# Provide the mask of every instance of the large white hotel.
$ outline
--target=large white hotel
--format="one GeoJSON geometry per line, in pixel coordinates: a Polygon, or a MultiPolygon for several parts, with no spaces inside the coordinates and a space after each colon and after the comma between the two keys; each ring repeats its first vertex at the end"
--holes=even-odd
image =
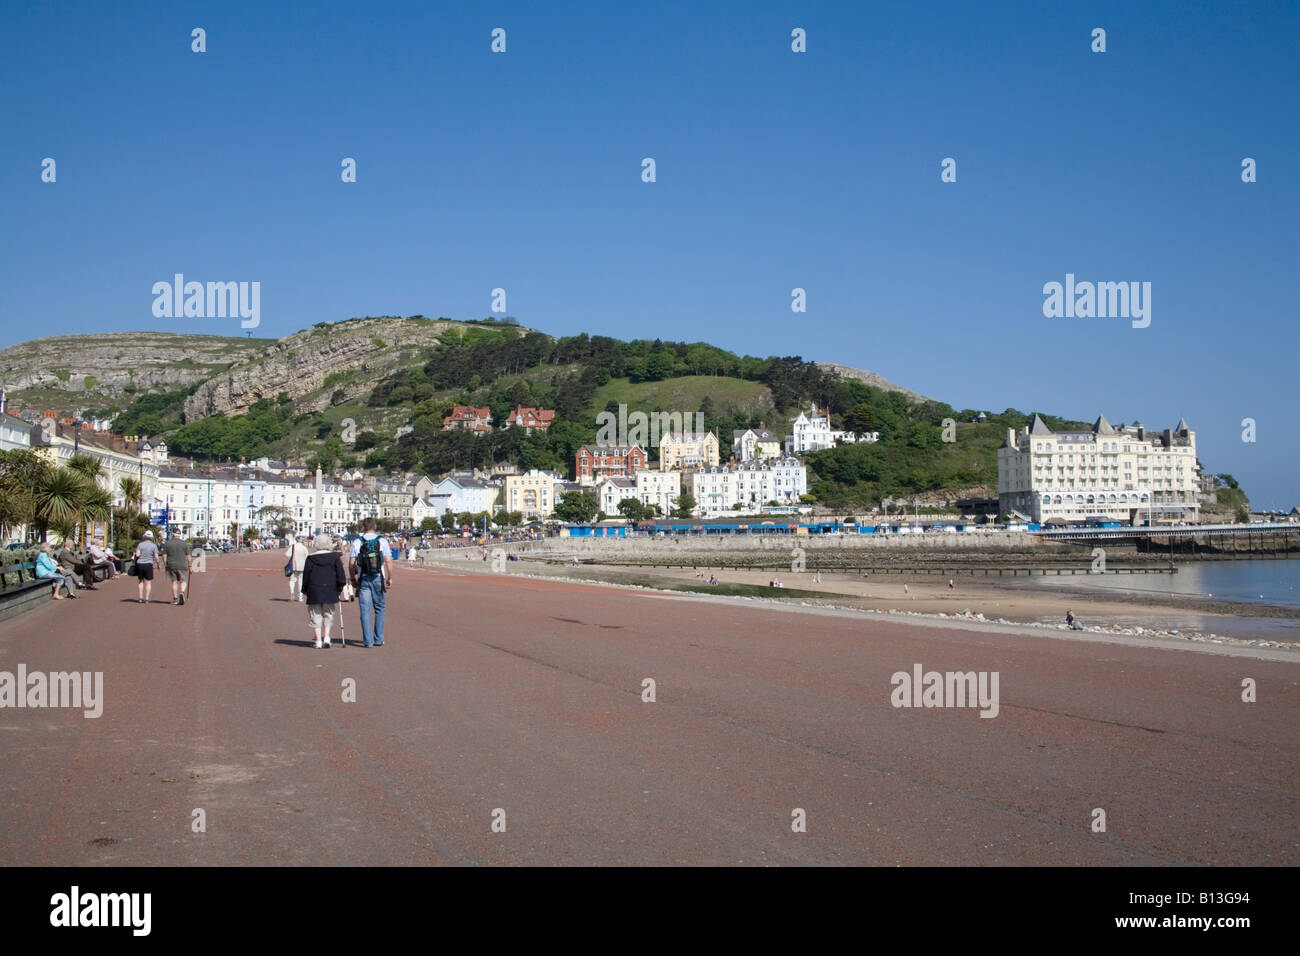
{"type": "Polygon", "coordinates": [[[1005,513],[1017,513],[1034,522],[1080,522],[1095,516],[1135,524],[1148,520],[1199,521],[1199,480],[1195,436],[1182,419],[1175,428],[1149,432],[1140,424],[1113,426],[1102,415],[1088,432],[1052,432],[1037,415],[1032,424],[1018,432],[1008,428],[1006,442],[998,449],[999,509],[1005,513]]]}

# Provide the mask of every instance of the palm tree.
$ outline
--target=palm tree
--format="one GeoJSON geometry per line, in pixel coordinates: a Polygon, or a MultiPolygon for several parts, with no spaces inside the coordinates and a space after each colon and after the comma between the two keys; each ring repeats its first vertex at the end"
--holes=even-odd
{"type": "Polygon", "coordinates": [[[62,541],[72,545],[76,531],[77,525],[73,520],[65,518],[51,520],[49,524],[49,530],[59,537],[62,541]]]}
{"type": "Polygon", "coordinates": [[[66,467],[87,479],[91,481],[96,481],[103,475],[103,466],[101,461],[95,456],[77,453],[69,460],[66,467]]]}
{"type": "Polygon", "coordinates": [[[143,494],[141,483],[137,478],[126,476],[119,478],[118,486],[125,500],[125,505],[129,514],[134,515],[140,503],[143,494]]]}
{"type": "Polygon", "coordinates": [[[40,530],[40,539],[44,540],[52,524],[66,522],[78,523],[83,515],[89,490],[89,482],[81,475],[67,468],[58,468],[52,470],[41,484],[35,489],[34,516],[40,530]]]}

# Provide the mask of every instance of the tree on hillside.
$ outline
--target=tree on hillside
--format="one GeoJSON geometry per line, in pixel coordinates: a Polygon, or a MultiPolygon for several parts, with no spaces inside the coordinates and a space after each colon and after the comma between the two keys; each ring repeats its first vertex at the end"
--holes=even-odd
{"type": "Polygon", "coordinates": [[[878,420],[872,407],[864,402],[853,406],[844,416],[844,425],[847,430],[860,434],[875,431],[878,424],[878,420]]]}

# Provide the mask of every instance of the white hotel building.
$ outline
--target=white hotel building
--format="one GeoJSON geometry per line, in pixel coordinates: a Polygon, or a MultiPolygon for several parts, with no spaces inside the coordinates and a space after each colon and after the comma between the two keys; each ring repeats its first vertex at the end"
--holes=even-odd
{"type": "Polygon", "coordinates": [[[757,511],[773,500],[782,505],[795,504],[807,489],[806,467],[794,457],[759,461],[750,461],[697,469],[690,473],[692,496],[696,499],[698,514],[702,517],[713,517],[737,510],[757,511]]]}
{"type": "Polygon", "coordinates": [[[224,539],[230,537],[231,525],[237,522],[241,529],[257,523],[255,516],[265,492],[265,481],[242,479],[234,472],[183,472],[163,467],[158,482],[157,497],[168,509],[168,533],[186,537],[205,537],[224,539]]]}
{"type": "Polygon", "coordinates": [[[1113,426],[1101,415],[1090,431],[1053,433],[1037,415],[1032,424],[1017,432],[1009,429],[1005,443],[998,449],[999,507],[1003,513],[1018,513],[1033,522],[1081,522],[1093,516],[1135,524],[1148,520],[1199,521],[1199,478],[1194,434],[1182,419],[1175,428],[1151,433],[1140,424],[1113,426]]]}
{"type": "Polygon", "coordinates": [[[670,515],[676,507],[681,491],[682,471],[663,472],[644,469],[636,472],[634,476],[612,476],[604,479],[598,483],[595,490],[600,510],[610,517],[618,514],[618,505],[622,500],[635,499],[646,507],[655,506],[661,516],[670,515]]]}
{"type": "Polygon", "coordinates": [[[678,471],[666,472],[647,470],[635,472],[635,495],[643,505],[657,507],[660,515],[667,516],[677,507],[677,502],[681,492],[681,483],[682,473],[678,471]]]}
{"type": "Polygon", "coordinates": [[[285,510],[296,535],[308,534],[318,529],[334,535],[344,534],[355,519],[347,490],[338,484],[323,482],[319,491],[319,523],[316,516],[318,493],[314,483],[273,477],[260,478],[229,471],[206,473],[163,469],[158,482],[158,496],[169,508],[169,532],[188,537],[208,537],[223,540],[231,537],[232,525],[237,523],[240,532],[255,526],[264,537],[276,519],[259,513],[263,507],[274,506],[285,510]]]}

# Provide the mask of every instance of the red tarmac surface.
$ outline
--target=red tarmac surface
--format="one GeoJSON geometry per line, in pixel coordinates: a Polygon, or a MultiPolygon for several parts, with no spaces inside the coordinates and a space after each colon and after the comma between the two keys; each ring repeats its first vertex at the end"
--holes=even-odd
{"type": "MultiPolygon", "coordinates": [[[[0,671],[103,671],[104,715],[86,720],[80,710],[0,709],[0,864],[15,864],[1288,864],[1300,863],[1296,782],[1300,777],[1300,662],[939,627],[486,574],[400,566],[389,599],[386,648],[312,649],[304,605],[288,603],[280,552],[211,559],[188,607],[172,608],[166,582],[156,581],[152,606],[136,605],[134,579],[124,578],[0,624],[0,671]],[[1000,714],[983,720],[975,709],[895,709],[889,677],[916,664],[927,670],[994,670],[1000,673],[1000,714]],[[1258,681],[1258,703],[1240,700],[1243,676],[1258,681]],[[1091,832],[1093,807],[1106,810],[1106,833],[1091,832]],[[806,810],[807,833],[791,830],[793,808],[806,810]],[[656,681],[657,702],[642,703],[642,679],[656,681]],[[343,679],[356,681],[356,703],[342,701],[343,679]],[[506,833],[491,831],[494,809],[505,810],[506,833]],[[191,832],[195,808],[206,813],[206,833],[191,832]]],[[[348,639],[361,640],[357,605],[345,605],[348,639]]]]}

